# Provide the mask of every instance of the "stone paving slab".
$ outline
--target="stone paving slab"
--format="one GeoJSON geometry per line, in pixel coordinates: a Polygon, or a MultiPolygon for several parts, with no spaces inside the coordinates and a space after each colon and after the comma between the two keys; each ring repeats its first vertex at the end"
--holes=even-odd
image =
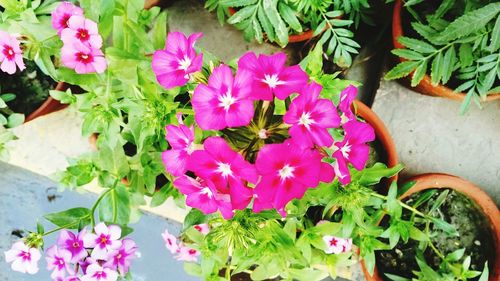
{"type": "Polygon", "coordinates": [[[403,178],[423,173],[434,172],[447,173],[461,177],[474,183],[487,192],[499,206],[500,204],[500,100],[485,103],[482,110],[473,104],[468,112],[463,116],[459,114],[461,102],[447,99],[422,95],[406,88],[397,82],[382,80],[374,101],[372,108],[385,123],[394,139],[400,162],[407,166],[402,174],[403,178]]]}

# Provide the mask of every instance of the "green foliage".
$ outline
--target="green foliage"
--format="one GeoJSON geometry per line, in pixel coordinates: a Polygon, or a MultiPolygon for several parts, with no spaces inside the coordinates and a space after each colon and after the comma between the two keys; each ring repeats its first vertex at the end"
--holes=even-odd
{"type": "MultiPolygon", "coordinates": [[[[461,1],[450,1],[444,0],[436,9],[433,14],[425,15],[425,22],[418,18],[412,20],[412,27],[418,34],[420,38],[399,37],[398,41],[407,49],[396,49],[391,52],[405,60],[397,65],[386,74],[385,79],[397,79],[412,74],[411,84],[414,88],[420,83],[426,73],[429,73],[433,85],[450,83],[457,93],[464,92],[466,96],[461,109],[462,114],[468,109],[472,100],[479,104],[479,100],[484,100],[488,94],[498,93],[498,86],[500,79],[500,19],[500,3],[487,3],[490,1],[479,1],[463,6],[461,1]],[[446,21],[445,19],[453,18],[451,22],[446,21]]],[[[407,2],[405,6],[411,11],[411,5],[424,4],[407,2]]],[[[424,9],[420,6],[414,6],[418,9],[424,9]]]]}
{"type": "Polygon", "coordinates": [[[52,223],[57,226],[68,229],[77,229],[90,224],[91,216],[91,210],[84,208],[73,208],[65,211],[45,215],[44,218],[52,223]]]}

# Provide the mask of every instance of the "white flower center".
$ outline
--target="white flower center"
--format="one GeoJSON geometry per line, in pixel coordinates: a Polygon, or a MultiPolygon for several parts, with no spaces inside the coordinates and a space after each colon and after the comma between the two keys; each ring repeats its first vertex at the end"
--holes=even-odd
{"type": "Polygon", "coordinates": [[[260,131],[259,129],[258,136],[261,139],[267,139],[268,137],[268,133],[266,129],[261,129],[260,131]]]}
{"type": "Polygon", "coordinates": [[[213,195],[212,191],[207,187],[204,188],[199,192],[203,195],[207,195],[208,197],[212,197],[213,195]]]}
{"type": "Polygon", "coordinates": [[[279,170],[279,174],[282,180],[287,180],[285,179],[289,178],[293,177],[293,173],[295,169],[295,168],[287,164],[286,164],[283,168],[279,170]]]}
{"type": "Polygon", "coordinates": [[[351,151],[351,146],[348,141],[344,144],[344,146],[340,148],[340,150],[342,153],[344,157],[345,158],[349,158],[349,154],[351,151]]]}
{"type": "Polygon", "coordinates": [[[185,150],[189,155],[193,153],[192,152],[196,151],[195,150],[195,146],[194,142],[190,142],[192,143],[189,143],[187,147],[186,146],[185,150]]]}
{"type": "Polygon", "coordinates": [[[315,123],[315,122],[311,117],[309,112],[303,112],[299,120],[299,124],[304,126],[308,129],[311,124],[315,123]]]}
{"type": "Polygon", "coordinates": [[[349,120],[349,119],[346,115],[345,113],[342,113],[340,117],[341,117],[341,124],[344,124],[348,122],[349,120]]]}
{"type": "Polygon", "coordinates": [[[221,173],[223,177],[231,176],[232,174],[231,166],[229,164],[220,162],[218,165],[219,165],[217,171],[221,173]]]}
{"type": "Polygon", "coordinates": [[[265,74],[264,77],[264,79],[262,79],[263,82],[269,85],[270,88],[275,88],[276,86],[285,84],[285,82],[284,81],[280,81],[278,75],[276,74],[268,75],[270,74],[265,74]]]}
{"type": "Polygon", "coordinates": [[[8,49],[8,55],[12,56],[13,54],[14,56],[14,51],[12,49],[8,49]]]}
{"type": "Polygon", "coordinates": [[[190,67],[191,63],[191,59],[186,55],[184,55],[183,59],[179,60],[178,62],[179,64],[178,69],[186,71],[190,67]]]}
{"type": "Polygon", "coordinates": [[[229,89],[226,94],[219,97],[219,106],[224,108],[224,110],[228,111],[232,104],[233,105],[236,101],[236,100],[233,96],[232,98],[231,92],[229,89]]]}

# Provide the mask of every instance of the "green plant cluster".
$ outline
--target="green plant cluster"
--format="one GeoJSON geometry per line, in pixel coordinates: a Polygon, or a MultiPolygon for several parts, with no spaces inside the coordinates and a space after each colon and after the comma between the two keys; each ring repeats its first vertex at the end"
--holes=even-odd
{"type": "Polygon", "coordinates": [[[416,87],[425,76],[429,72],[433,85],[444,84],[454,88],[456,93],[465,92],[466,96],[461,109],[465,113],[473,100],[480,106],[480,101],[485,99],[488,94],[500,93],[500,2],[485,0],[466,1],[444,0],[428,14],[422,12],[429,3],[419,0],[406,2],[405,7],[411,16],[411,27],[418,36],[412,37],[401,37],[397,39],[406,49],[394,49],[392,53],[406,60],[401,62],[385,75],[385,79],[396,79],[412,74],[411,85],[416,87]]]}

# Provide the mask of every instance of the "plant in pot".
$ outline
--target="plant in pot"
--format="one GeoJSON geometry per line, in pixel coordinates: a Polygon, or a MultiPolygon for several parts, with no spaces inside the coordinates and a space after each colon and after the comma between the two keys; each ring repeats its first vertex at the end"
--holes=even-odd
{"type": "MultiPolygon", "coordinates": [[[[391,236],[405,233],[395,228],[389,227],[383,236],[389,239],[393,249],[376,252],[377,260],[376,264],[377,268],[372,276],[365,272],[368,280],[498,280],[500,269],[498,256],[499,250],[500,233],[499,212],[494,202],[481,190],[469,182],[453,176],[442,174],[424,174],[411,179],[407,187],[400,190],[398,195],[404,203],[414,209],[410,211],[406,209],[402,211],[402,217],[408,220],[425,234],[425,240],[415,241],[412,236],[408,241],[398,241],[391,236]],[[422,221],[415,216],[415,210],[421,213],[428,218],[422,221]]],[[[385,218],[380,224],[384,226],[391,222],[385,218]]]]}
{"type": "Polygon", "coordinates": [[[444,0],[435,2],[421,1],[414,1],[406,2],[403,8],[403,1],[396,1],[394,9],[393,28],[394,54],[400,57],[401,62],[386,74],[385,79],[397,79],[411,74],[411,86],[425,94],[450,98],[457,100],[462,100],[461,113],[466,112],[473,100],[479,107],[481,101],[500,98],[499,87],[500,76],[498,72],[500,59],[499,53],[500,47],[500,3],[489,1],[450,1],[444,0]]]}
{"type": "Polygon", "coordinates": [[[283,47],[290,43],[306,41],[318,36],[318,44],[324,47],[325,55],[331,56],[334,63],[342,67],[349,67],[352,62],[352,55],[357,54],[360,46],[353,38],[355,33],[347,28],[357,28],[361,20],[371,23],[368,13],[370,6],[369,2],[364,0],[336,1],[273,0],[238,1],[216,0],[207,0],[204,6],[210,11],[215,11],[221,24],[226,21],[242,31],[246,40],[254,39],[260,43],[264,41],[274,42],[283,47]]]}

